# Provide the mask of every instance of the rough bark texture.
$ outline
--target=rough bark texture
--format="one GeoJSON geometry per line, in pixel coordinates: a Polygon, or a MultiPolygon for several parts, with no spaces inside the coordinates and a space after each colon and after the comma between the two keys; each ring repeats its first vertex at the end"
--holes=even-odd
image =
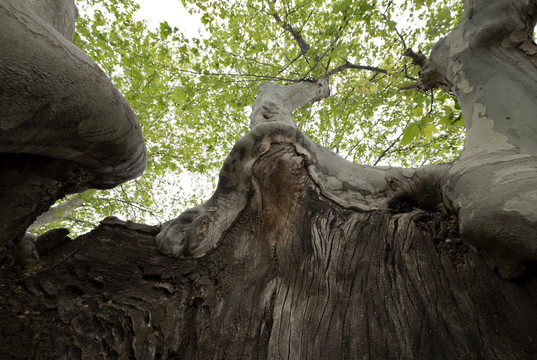
{"type": "Polygon", "coordinates": [[[401,201],[392,203],[393,209],[361,211],[340,206],[324,196],[309,175],[306,158],[288,144],[276,143],[251,167],[256,186],[249,192],[246,206],[223,233],[218,246],[199,259],[177,259],[164,256],[154,247],[154,236],[160,229],[108,219],[92,232],[51,253],[28,271],[41,272],[18,281],[2,280],[2,354],[7,358],[26,358],[31,350],[44,358],[93,359],[99,354],[104,358],[139,359],[212,359],[216,358],[329,359],[532,359],[537,353],[537,281],[534,276],[512,281],[502,279],[477,250],[459,239],[456,216],[418,209],[415,203],[401,201]]]}
{"type": "MultiPolygon", "coordinates": [[[[36,240],[27,237],[19,242],[18,250],[40,252],[39,262],[17,261],[17,251],[0,261],[0,358],[91,359],[243,359],[528,359],[537,358],[537,275],[531,268],[537,258],[535,190],[535,133],[531,121],[535,119],[535,69],[527,53],[532,47],[515,36],[533,26],[534,1],[469,1],[461,24],[435,48],[429,59],[422,59],[421,88],[440,86],[457,95],[468,123],[468,140],[462,156],[454,163],[415,169],[379,168],[351,164],[312,142],[296,128],[290,113],[298,107],[329,95],[327,79],[281,87],[268,83],[262,85],[251,116],[252,129],[235,146],[222,169],[217,190],[207,202],[156,228],[107,218],[95,231],[69,242],[63,229],[36,240]],[[497,47],[498,27],[511,48],[505,51],[505,40],[497,47]],[[501,94],[503,82],[516,96],[501,94]],[[46,246],[48,238],[55,246],[46,246]]],[[[1,181],[24,184],[14,198],[33,212],[43,211],[54,196],[73,190],[101,175],[69,158],[49,159],[38,182],[25,175],[26,166],[17,167],[17,156],[36,167],[38,154],[4,156],[1,181]],[[54,176],[59,168],[66,176],[64,183],[54,176]]],[[[11,220],[4,210],[5,232],[11,231],[29,218],[11,220]]],[[[13,1],[1,0],[0,10],[18,7],[13,1]]],[[[1,201],[12,195],[4,190],[1,201]]]]}

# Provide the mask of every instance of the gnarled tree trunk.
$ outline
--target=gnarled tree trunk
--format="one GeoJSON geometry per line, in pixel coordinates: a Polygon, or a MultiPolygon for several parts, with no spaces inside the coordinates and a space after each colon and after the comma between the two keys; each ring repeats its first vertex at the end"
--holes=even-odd
{"type": "MultiPolygon", "coordinates": [[[[17,276],[8,268],[1,282],[2,356],[27,358],[31,353],[43,358],[200,359],[242,358],[299,359],[529,359],[537,357],[537,278],[531,267],[537,258],[536,207],[533,202],[535,177],[535,137],[531,135],[537,83],[520,79],[535,79],[537,72],[530,58],[506,39],[520,39],[520,30],[528,36],[533,26],[534,1],[477,1],[468,2],[461,24],[433,50],[429,60],[421,58],[421,88],[440,86],[456,94],[467,120],[468,140],[461,157],[453,163],[416,169],[380,168],[352,164],[314,143],[297,129],[291,116],[293,109],[328,96],[328,78],[281,87],[267,82],[261,86],[251,117],[252,129],[235,146],[222,168],[217,191],[205,204],[184,213],[158,228],[107,218],[96,230],[52,251],[25,274],[17,276]],[[500,64],[511,72],[497,71],[500,64]],[[502,83],[511,94],[502,94],[502,83]]],[[[533,51],[527,41],[517,44],[533,51]]]]}

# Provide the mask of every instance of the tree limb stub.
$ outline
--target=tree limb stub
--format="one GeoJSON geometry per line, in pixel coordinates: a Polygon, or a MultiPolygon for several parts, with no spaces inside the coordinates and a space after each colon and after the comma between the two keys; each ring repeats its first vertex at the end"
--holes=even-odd
{"type": "Polygon", "coordinates": [[[414,65],[423,66],[425,62],[426,58],[424,54],[420,51],[417,52],[419,53],[415,53],[411,48],[408,48],[403,54],[403,55],[412,59],[412,64],[414,65]]]}

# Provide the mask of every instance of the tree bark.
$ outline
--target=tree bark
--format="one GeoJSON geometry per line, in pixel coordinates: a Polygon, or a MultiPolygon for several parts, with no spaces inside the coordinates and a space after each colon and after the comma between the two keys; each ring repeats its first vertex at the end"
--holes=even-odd
{"type": "Polygon", "coordinates": [[[392,209],[366,211],[342,206],[326,196],[311,178],[305,155],[298,153],[293,145],[277,141],[252,166],[252,178],[255,182],[244,207],[222,233],[218,246],[197,259],[165,257],[153,245],[158,228],[107,219],[94,231],[49,254],[46,262],[30,270],[37,274],[20,279],[2,280],[2,320],[3,356],[39,354],[44,358],[93,359],[99,354],[104,358],[137,359],[281,358],[294,359],[326,358],[387,359],[485,359],[532,358],[536,353],[537,281],[535,276],[512,281],[501,279],[477,249],[460,240],[455,215],[414,208],[413,203],[395,202],[392,209]]]}
{"type": "Polygon", "coordinates": [[[535,69],[526,51],[534,51],[530,44],[520,41],[517,31],[532,29],[535,4],[529,1],[474,1],[468,2],[461,24],[434,49],[429,59],[423,59],[419,86],[424,89],[438,86],[455,93],[461,103],[469,133],[463,154],[455,163],[412,169],[370,167],[350,163],[316,144],[298,130],[290,113],[296,108],[329,95],[327,79],[284,86],[264,83],[253,107],[251,131],[238,141],[222,168],[216,193],[205,203],[156,228],[108,218],[94,231],[42,255],[40,260],[16,273],[7,260],[0,264],[1,358],[94,359],[219,359],[223,358],[318,359],[529,359],[537,355],[537,276],[533,265],[536,259],[535,155],[531,121],[535,119],[535,69]],[[502,44],[494,43],[502,33],[502,44]]]}
{"type": "Polygon", "coordinates": [[[29,226],[27,230],[31,231],[43,226],[49,224],[54,221],[66,218],[76,209],[84,205],[84,201],[77,197],[72,197],[71,199],[63,203],[56,206],[52,207],[42,214],[29,226]]]}
{"type": "Polygon", "coordinates": [[[537,47],[532,41],[537,12],[537,6],[534,1],[524,0],[505,1],[501,0],[487,1],[465,1],[465,10],[460,23],[451,33],[435,45],[428,60],[422,66],[420,85],[422,89],[440,87],[454,93],[461,106],[467,129],[465,146],[459,158],[449,170],[449,174],[443,182],[443,193],[453,210],[459,214],[461,232],[465,240],[481,248],[486,249],[502,276],[512,278],[520,275],[537,260],[537,173],[535,165],[537,161],[537,148],[535,123],[537,111],[537,47]]]}
{"type": "Polygon", "coordinates": [[[3,206],[0,210],[0,247],[11,245],[19,240],[38,215],[47,210],[54,202],[67,194],[92,188],[110,188],[140,175],[146,167],[147,155],[140,126],[134,113],[127,102],[98,66],[72,43],[77,10],[73,0],[33,1],[0,0],[0,140],[0,197],[3,206]]]}

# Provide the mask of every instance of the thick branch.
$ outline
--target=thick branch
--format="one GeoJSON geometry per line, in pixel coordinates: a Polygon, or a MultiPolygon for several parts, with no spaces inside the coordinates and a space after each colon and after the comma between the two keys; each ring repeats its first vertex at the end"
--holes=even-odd
{"type": "Polygon", "coordinates": [[[416,87],[424,90],[439,87],[454,94],[461,106],[467,131],[464,149],[451,168],[444,189],[444,198],[449,200],[451,208],[458,212],[463,239],[487,251],[502,276],[509,278],[520,276],[537,260],[537,202],[535,161],[537,150],[535,119],[537,112],[537,83],[536,52],[525,46],[533,29],[527,29],[536,6],[534,1],[479,0],[465,3],[465,9],[461,21],[453,31],[435,45],[428,59],[408,49],[405,54],[422,68],[416,87]]]}
{"type": "Polygon", "coordinates": [[[316,81],[302,81],[295,84],[284,86],[278,86],[271,82],[266,82],[261,85],[254,104],[252,108],[252,113],[250,117],[250,125],[252,129],[258,124],[266,122],[284,122],[291,125],[296,126],[295,122],[291,115],[294,110],[308,104],[316,102],[329,96],[330,92],[328,78],[324,77],[316,81]]]}
{"type": "Polygon", "coordinates": [[[84,205],[84,201],[78,197],[74,197],[69,200],[57,206],[52,207],[46,212],[40,215],[28,229],[28,231],[34,230],[42,226],[44,226],[56,220],[63,219],[67,218],[70,213],[76,209],[84,205]]]}
{"type": "MultiPolygon", "coordinates": [[[[2,51],[0,55],[0,107],[1,111],[0,126],[0,152],[38,155],[70,161],[95,174],[95,178],[87,187],[108,188],[138,176],[144,171],[147,160],[146,150],[140,126],[134,113],[125,99],[93,61],[41,17],[23,1],[13,0],[1,0],[0,5],[0,45],[2,51]]],[[[55,17],[45,16],[46,20],[54,21],[55,17]]]]}

